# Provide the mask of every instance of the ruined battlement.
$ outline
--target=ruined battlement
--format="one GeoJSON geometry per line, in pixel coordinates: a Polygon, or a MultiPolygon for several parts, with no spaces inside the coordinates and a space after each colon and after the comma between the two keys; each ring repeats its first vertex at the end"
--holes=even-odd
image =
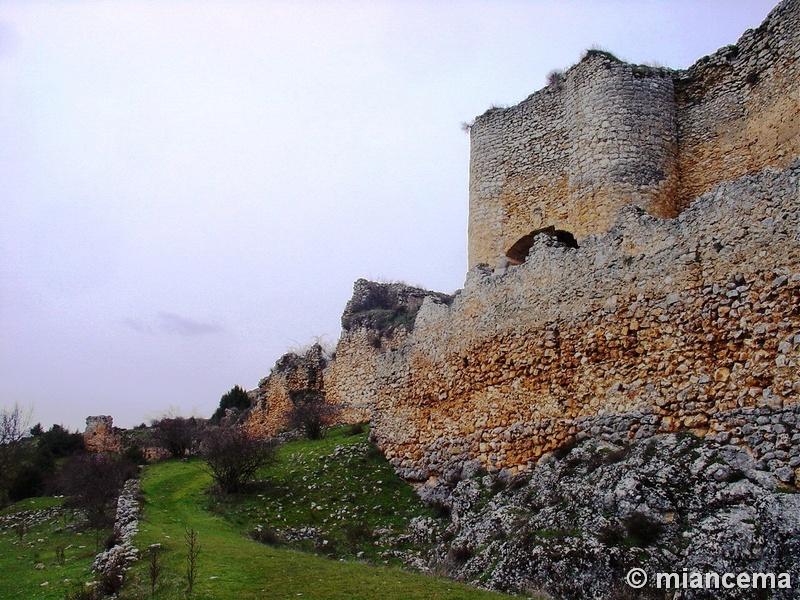
{"type": "MultiPolygon", "coordinates": [[[[762,468],[790,486],[800,478],[800,202],[800,0],[784,0],[756,30],[683,71],[628,64],[597,50],[517,106],[487,111],[471,127],[469,269],[464,288],[451,297],[398,284],[378,284],[359,280],[346,310],[334,361],[314,367],[314,385],[321,385],[328,401],[348,409],[354,420],[370,419],[372,438],[406,479],[459,478],[463,469],[514,473],[531,469],[542,456],[586,436],[622,444],[663,433],[686,431],[749,450],[762,468]]],[[[249,419],[267,433],[279,426],[293,378],[278,369],[261,386],[263,392],[249,419]]]]}
{"type": "Polygon", "coordinates": [[[553,227],[571,232],[577,238],[609,230],[623,205],[637,205],[654,217],[673,218],[687,207],[692,200],[722,182],[757,173],[768,167],[785,169],[800,151],[800,1],[786,0],[777,6],[759,28],[745,32],[735,45],[727,46],[684,70],[628,64],[603,51],[590,50],[580,62],[563,73],[553,73],[549,85],[511,108],[493,108],[477,118],[471,128],[468,258],[470,268],[482,262],[495,267],[519,239],[538,229],[553,227]]]}

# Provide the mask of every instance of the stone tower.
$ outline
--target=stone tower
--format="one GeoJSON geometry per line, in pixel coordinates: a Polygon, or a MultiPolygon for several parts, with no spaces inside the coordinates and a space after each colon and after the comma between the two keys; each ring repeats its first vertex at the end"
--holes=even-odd
{"type": "Polygon", "coordinates": [[[480,263],[497,264],[519,240],[534,231],[551,227],[571,233],[577,238],[609,230],[623,205],[634,204],[656,217],[675,217],[691,200],[719,183],[761,171],[766,166],[784,169],[800,152],[800,42],[794,34],[800,26],[800,0],[786,0],[776,7],[759,28],[745,32],[738,42],[701,59],[686,71],[624,63],[606,52],[593,50],[568,71],[551,75],[549,85],[514,107],[491,109],[476,119],[471,129],[468,256],[470,268],[480,263]]]}

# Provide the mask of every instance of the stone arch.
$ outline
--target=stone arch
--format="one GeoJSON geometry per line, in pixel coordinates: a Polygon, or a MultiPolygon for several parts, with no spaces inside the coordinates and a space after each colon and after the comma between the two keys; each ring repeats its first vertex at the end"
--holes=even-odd
{"type": "Polygon", "coordinates": [[[542,235],[546,235],[557,244],[570,248],[578,248],[577,240],[571,232],[564,230],[556,229],[554,225],[547,227],[535,230],[517,240],[506,252],[505,254],[509,264],[516,265],[524,263],[533,244],[536,237],[542,235]]]}

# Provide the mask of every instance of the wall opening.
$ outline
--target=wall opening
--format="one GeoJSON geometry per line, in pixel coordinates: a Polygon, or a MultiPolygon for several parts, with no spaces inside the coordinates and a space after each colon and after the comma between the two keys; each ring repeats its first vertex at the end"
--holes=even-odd
{"type": "Polygon", "coordinates": [[[546,235],[557,245],[561,245],[570,248],[578,248],[577,240],[573,234],[568,231],[556,229],[554,226],[544,228],[535,230],[519,239],[509,249],[506,253],[509,264],[518,265],[524,263],[533,244],[537,236],[546,235]]]}

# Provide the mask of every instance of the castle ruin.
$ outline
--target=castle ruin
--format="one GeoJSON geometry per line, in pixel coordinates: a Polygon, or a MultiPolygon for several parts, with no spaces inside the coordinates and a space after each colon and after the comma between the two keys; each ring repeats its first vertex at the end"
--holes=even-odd
{"type": "MultiPolygon", "coordinates": [[[[748,449],[761,467],[791,486],[800,474],[800,270],[800,0],[783,0],[759,27],[685,71],[626,64],[604,52],[590,51],[583,60],[517,106],[487,111],[471,127],[469,265],[465,286],[453,296],[383,289],[388,285],[357,281],[333,362],[315,367],[313,378],[328,399],[371,421],[371,437],[405,478],[423,482],[432,477],[458,478],[466,467],[514,473],[530,469],[541,456],[573,440],[586,437],[621,442],[682,430],[748,449]],[[387,296],[416,298],[412,306],[372,306],[361,299],[387,296]]],[[[277,368],[260,386],[262,400],[250,414],[250,423],[266,435],[280,428],[286,373],[277,368]]]]}
{"type": "Polygon", "coordinates": [[[765,168],[785,169],[800,153],[800,13],[795,2],[784,2],[773,10],[761,26],[684,71],[624,63],[605,51],[589,50],[582,61],[563,73],[553,72],[549,85],[511,108],[493,108],[477,118],[471,128],[468,259],[470,268],[483,262],[496,267],[518,240],[535,230],[550,227],[568,231],[578,238],[609,230],[623,206],[634,204],[655,217],[674,218],[698,197],[720,183],[761,172],[765,168]]]}

